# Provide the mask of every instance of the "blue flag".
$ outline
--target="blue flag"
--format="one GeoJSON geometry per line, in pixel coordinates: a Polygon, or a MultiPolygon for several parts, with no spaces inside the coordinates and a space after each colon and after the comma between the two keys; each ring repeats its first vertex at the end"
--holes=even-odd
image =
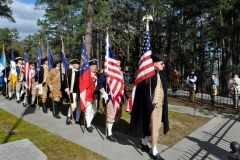
{"type": "Polygon", "coordinates": [[[40,44],[39,43],[38,52],[37,65],[37,69],[40,69],[41,65],[42,53],[40,44]]]}
{"type": "Polygon", "coordinates": [[[50,49],[48,51],[48,70],[50,71],[53,67],[54,60],[50,49]]]}
{"type": "Polygon", "coordinates": [[[0,78],[3,74],[3,72],[2,72],[7,66],[6,57],[5,53],[4,48],[3,49],[0,62],[0,78]]]}

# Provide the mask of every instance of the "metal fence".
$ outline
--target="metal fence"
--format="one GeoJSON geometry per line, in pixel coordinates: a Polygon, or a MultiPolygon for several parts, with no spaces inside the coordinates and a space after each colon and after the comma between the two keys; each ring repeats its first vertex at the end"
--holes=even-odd
{"type": "MultiPolygon", "coordinates": [[[[172,89],[173,89],[172,85],[170,83],[168,90],[168,97],[170,97],[176,100],[184,101],[194,103],[196,103],[200,105],[208,106],[212,106],[210,94],[210,91],[206,91],[206,87],[204,85],[202,88],[198,88],[197,86],[197,91],[196,89],[195,94],[194,101],[191,101],[190,96],[190,92],[191,88],[188,85],[184,84],[177,88],[176,94],[174,94],[172,89]]],[[[214,106],[223,107],[234,107],[233,104],[233,97],[234,97],[229,90],[222,90],[219,88],[216,89],[218,90],[217,94],[214,99],[214,106]]],[[[238,107],[240,106],[237,99],[238,107]]]]}

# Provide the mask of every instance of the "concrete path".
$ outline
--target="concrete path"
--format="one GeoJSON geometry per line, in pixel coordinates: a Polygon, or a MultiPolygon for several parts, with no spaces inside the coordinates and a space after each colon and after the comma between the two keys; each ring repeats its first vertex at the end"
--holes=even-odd
{"type": "MultiPolygon", "coordinates": [[[[141,140],[135,137],[129,136],[116,132],[114,132],[118,139],[118,143],[112,143],[105,139],[104,133],[104,129],[95,125],[93,133],[83,132],[83,127],[75,124],[68,126],[65,123],[66,117],[64,116],[60,119],[53,118],[52,113],[44,114],[41,109],[33,108],[29,107],[25,108],[15,102],[16,100],[9,101],[0,96],[0,108],[1,108],[29,122],[47,130],[64,138],[102,155],[111,160],[146,160],[150,159],[148,154],[140,150],[137,146],[141,140]]],[[[230,142],[235,141],[240,142],[240,133],[239,135],[240,127],[238,121],[240,120],[238,116],[226,115],[220,115],[216,112],[205,111],[192,108],[169,105],[169,109],[173,111],[212,118],[207,124],[201,127],[178,143],[170,148],[163,145],[158,145],[158,151],[161,152],[161,156],[167,160],[190,159],[227,159],[227,154],[230,149],[230,142]]]]}

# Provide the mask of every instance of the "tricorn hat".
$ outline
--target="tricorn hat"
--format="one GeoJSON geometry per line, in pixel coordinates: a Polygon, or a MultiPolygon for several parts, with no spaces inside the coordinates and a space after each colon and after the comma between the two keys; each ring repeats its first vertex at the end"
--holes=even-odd
{"type": "Polygon", "coordinates": [[[89,64],[90,66],[95,65],[97,65],[98,61],[97,59],[91,59],[93,60],[89,60],[89,64]]]}
{"type": "Polygon", "coordinates": [[[154,63],[155,62],[163,61],[164,63],[168,61],[168,58],[166,56],[159,54],[152,54],[151,57],[154,63]]]}
{"type": "Polygon", "coordinates": [[[80,61],[77,59],[73,59],[68,62],[71,64],[80,64],[80,61]]]}
{"type": "Polygon", "coordinates": [[[44,58],[40,61],[43,63],[48,60],[46,56],[45,58],[44,58]]]}
{"type": "Polygon", "coordinates": [[[54,64],[62,63],[61,62],[61,60],[54,60],[54,64]]]}
{"type": "Polygon", "coordinates": [[[23,58],[22,57],[19,57],[15,58],[16,63],[18,60],[23,60],[23,58]]]}
{"type": "Polygon", "coordinates": [[[216,73],[212,72],[211,75],[216,75],[216,73]]]}
{"type": "Polygon", "coordinates": [[[32,65],[32,64],[36,65],[34,61],[30,61],[29,64],[32,65]]]}
{"type": "Polygon", "coordinates": [[[122,61],[122,57],[119,55],[114,55],[115,60],[122,61]]]}

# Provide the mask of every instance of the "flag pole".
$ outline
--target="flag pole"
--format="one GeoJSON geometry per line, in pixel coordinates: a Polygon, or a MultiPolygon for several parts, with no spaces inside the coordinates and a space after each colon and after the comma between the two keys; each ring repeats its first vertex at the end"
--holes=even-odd
{"type": "MultiPolygon", "coordinates": [[[[7,81],[4,83],[6,84],[5,89],[6,87],[5,96],[7,96],[7,81]]],[[[4,70],[5,77],[3,78],[6,78],[6,68],[4,70]]],[[[3,43],[3,52],[5,52],[4,49],[5,51],[4,45],[3,43]]],[[[7,66],[3,66],[5,67],[7,66]]]]}
{"type": "MultiPolygon", "coordinates": [[[[84,132],[85,134],[86,126],[86,110],[84,113],[84,132]]],[[[84,44],[85,42],[85,36],[82,36],[83,40],[84,44]]],[[[79,81],[79,83],[80,83],[80,82],[79,81]]]]}
{"type": "MultiPolygon", "coordinates": [[[[53,118],[55,116],[55,112],[54,103],[53,93],[51,91],[52,97],[52,101],[53,107],[52,105],[53,111],[53,118]]],[[[45,40],[47,41],[47,47],[46,45],[47,50],[46,54],[48,55],[49,50],[48,41],[49,40],[45,40]]],[[[49,64],[48,65],[49,67],[49,64]]],[[[45,83],[45,85],[46,85],[46,84],[45,83]]]]}
{"type": "MultiPolygon", "coordinates": [[[[38,99],[39,101],[39,88],[37,88],[37,105],[39,108],[40,110],[40,107],[38,103],[39,103],[38,99]]],[[[38,72],[37,75],[38,73],[38,78],[37,82],[38,82],[37,84],[39,84],[39,78],[39,74],[40,68],[37,68],[38,72]]],[[[38,49],[40,49],[40,38],[39,36],[38,49]]],[[[37,62],[38,64],[38,61],[37,62]]]]}
{"type": "MultiPolygon", "coordinates": [[[[108,132],[107,127],[108,129],[107,124],[107,120],[108,116],[107,118],[108,114],[108,112],[107,105],[108,107],[108,102],[104,102],[106,103],[105,106],[106,104],[105,109],[105,115],[106,113],[105,118],[105,135],[107,138],[108,132]]],[[[106,78],[106,93],[107,91],[107,76],[106,78]]],[[[108,48],[106,47],[108,47],[106,44],[105,52],[106,52],[108,48]]],[[[108,35],[108,28],[106,28],[106,32],[108,35]]],[[[106,55],[105,54],[105,56],[106,56],[106,55]]]]}
{"type": "MultiPolygon", "coordinates": [[[[70,109],[72,118],[74,121],[74,116],[73,113],[72,108],[71,95],[70,97],[71,92],[68,96],[70,105],[70,109]]],[[[63,54],[65,54],[64,51],[64,45],[63,40],[63,36],[59,36],[61,37],[61,48],[63,52],[63,54]]],[[[69,87],[68,76],[68,70],[65,70],[66,73],[65,76],[67,84],[67,87],[70,89],[69,87]]],[[[70,90],[68,91],[70,92],[70,90]]]]}
{"type": "MultiPolygon", "coordinates": [[[[146,21],[146,32],[149,31],[149,24],[150,20],[153,20],[152,16],[147,14],[147,15],[144,16],[142,20],[142,21],[146,21]]],[[[153,118],[151,114],[151,126],[150,124],[151,128],[151,144],[152,150],[154,146],[153,145],[153,118]]],[[[152,95],[151,92],[152,93],[151,89],[152,85],[151,81],[151,77],[149,77],[149,81],[150,93],[149,93],[150,95],[150,99],[152,102],[152,95]]]]}

